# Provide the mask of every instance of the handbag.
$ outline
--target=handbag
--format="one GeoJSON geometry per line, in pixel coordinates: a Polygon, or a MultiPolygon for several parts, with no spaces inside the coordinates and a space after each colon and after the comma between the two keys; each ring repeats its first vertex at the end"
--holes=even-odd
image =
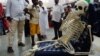
{"type": "Polygon", "coordinates": [[[6,30],[9,31],[9,27],[10,27],[9,21],[5,18],[2,19],[3,23],[3,27],[6,32],[6,30]]]}

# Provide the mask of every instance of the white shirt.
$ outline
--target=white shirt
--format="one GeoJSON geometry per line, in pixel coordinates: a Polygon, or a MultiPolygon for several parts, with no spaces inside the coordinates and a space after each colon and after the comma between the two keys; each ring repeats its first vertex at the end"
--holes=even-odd
{"type": "Polygon", "coordinates": [[[61,17],[61,13],[62,14],[64,10],[63,10],[62,6],[58,5],[56,5],[53,7],[52,16],[53,16],[52,21],[60,22],[61,17]]]}
{"type": "Polygon", "coordinates": [[[24,20],[25,18],[24,13],[23,9],[24,11],[24,9],[27,5],[26,1],[24,0],[9,0],[7,1],[6,10],[6,14],[7,18],[8,16],[14,19],[15,20],[24,20]]]}
{"type": "Polygon", "coordinates": [[[30,20],[30,16],[31,15],[27,14],[25,15],[25,19],[30,20]]]}
{"type": "Polygon", "coordinates": [[[39,21],[40,31],[41,35],[46,35],[47,31],[46,33],[46,30],[49,29],[48,18],[48,12],[47,8],[43,6],[45,8],[43,9],[42,7],[38,7],[40,8],[39,17],[39,21]]]}

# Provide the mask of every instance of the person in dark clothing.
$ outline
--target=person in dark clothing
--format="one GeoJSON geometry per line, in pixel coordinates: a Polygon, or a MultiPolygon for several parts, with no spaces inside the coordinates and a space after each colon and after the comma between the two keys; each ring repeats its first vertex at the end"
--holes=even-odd
{"type": "MultiPolygon", "coordinates": [[[[30,32],[29,21],[30,16],[27,15],[30,15],[26,12],[28,12],[28,9],[24,9],[25,15],[25,24],[24,29],[25,33],[25,37],[29,37],[30,36],[30,32]]],[[[29,3],[28,0],[25,1],[28,3],[29,3]]]]}
{"type": "Polygon", "coordinates": [[[100,4],[98,3],[91,4],[93,3],[89,4],[88,13],[88,23],[92,25],[92,30],[93,34],[99,37],[100,37],[100,33],[99,35],[100,31],[100,25],[99,27],[100,23],[100,15],[99,17],[100,13],[100,8],[99,10],[100,6],[99,7],[100,4]]]}
{"type": "Polygon", "coordinates": [[[58,4],[59,2],[59,0],[55,0],[55,6],[53,7],[52,18],[53,16],[52,21],[54,27],[55,37],[54,36],[53,40],[57,39],[59,39],[57,38],[62,36],[62,32],[60,30],[59,32],[60,25],[61,27],[61,23],[62,19],[61,21],[63,10],[63,8],[58,4]]]}

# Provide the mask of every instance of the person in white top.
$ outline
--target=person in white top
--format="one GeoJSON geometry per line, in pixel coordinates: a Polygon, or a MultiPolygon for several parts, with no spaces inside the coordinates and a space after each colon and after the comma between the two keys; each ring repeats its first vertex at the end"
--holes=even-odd
{"type": "Polygon", "coordinates": [[[42,36],[42,38],[46,39],[44,38],[48,37],[46,35],[46,30],[49,28],[48,23],[48,11],[46,7],[44,5],[43,7],[43,2],[41,1],[39,1],[39,9],[40,7],[39,17],[40,19],[39,20],[40,32],[42,36]]]}
{"type": "Polygon", "coordinates": [[[8,35],[8,43],[9,47],[8,45],[8,51],[7,49],[8,53],[13,53],[14,51],[12,47],[13,45],[13,41],[15,40],[13,40],[17,29],[18,31],[18,37],[17,35],[18,39],[18,46],[25,46],[24,42],[23,44],[22,42],[22,38],[24,27],[24,22],[25,24],[24,20],[25,21],[24,11],[23,11],[27,5],[27,2],[24,0],[7,0],[6,11],[6,16],[10,23],[10,26],[11,30],[8,35]]]}
{"type": "Polygon", "coordinates": [[[52,16],[52,22],[54,27],[55,37],[54,36],[53,40],[59,38],[57,37],[61,37],[62,36],[62,32],[60,31],[59,30],[59,29],[61,25],[61,20],[63,12],[64,11],[61,5],[59,5],[59,0],[54,0],[55,2],[55,6],[53,7],[52,16]]]}

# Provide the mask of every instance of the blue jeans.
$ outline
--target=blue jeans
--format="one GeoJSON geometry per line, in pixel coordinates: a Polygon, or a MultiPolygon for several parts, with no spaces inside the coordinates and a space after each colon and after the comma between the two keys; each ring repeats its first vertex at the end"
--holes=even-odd
{"type": "Polygon", "coordinates": [[[0,22],[0,35],[3,35],[3,23],[1,19],[0,22]]]}

